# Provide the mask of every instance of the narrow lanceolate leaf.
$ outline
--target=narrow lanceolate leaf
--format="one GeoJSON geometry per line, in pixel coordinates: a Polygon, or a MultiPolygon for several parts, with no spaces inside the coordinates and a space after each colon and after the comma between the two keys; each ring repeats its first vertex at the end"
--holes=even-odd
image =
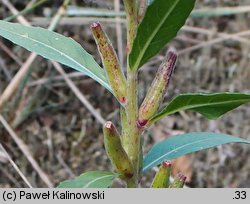
{"type": "Polygon", "coordinates": [[[166,116],[180,111],[189,110],[195,111],[201,114],[205,117],[209,119],[216,119],[221,116],[227,112],[232,110],[246,103],[250,102],[250,94],[234,93],[224,92],[226,93],[197,93],[183,94],[179,95],[172,100],[162,111],[153,116],[149,121],[154,122],[166,116]]]}
{"type": "Polygon", "coordinates": [[[250,144],[250,141],[241,138],[228,135],[224,134],[220,134],[207,132],[194,132],[191,133],[180,135],[173,136],[155,145],[144,158],[144,164],[143,171],[145,172],[164,161],[165,160],[169,160],[174,159],[187,154],[206,149],[214,147],[220,145],[230,143],[241,143],[250,144]]]}
{"type": "Polygon", "coordinates": [[[32,52],[34,52],[50,60],[56,61],[63,64],[68,66],[76,70],[84,73],[98,82],[107,89],[112,92],[111,88],[106,78],[103,70],[95,61],[92,56],[83,49],[77,42],[70,38],[66,37],[62,35],[42,28],[36,27],[29,27],[21,25],[21,24],[5,22],[6,21],[0,21],[0,35],[16,44],[25,48],[32,52]]]}
{"type": "Polygon", "coordinates": [[[87,172],[77,177],[73,180],[68,180],[64,181],[59,184],[58,188],[107,188],[111,186],[115,178],[119,175],[111,172],[94,171],[90,171],[92,172],[87,172]]]}
{"type": "Polygon", "coordinates": [[[184,24],[187,18],[191,12],[195,4],[195,0],[154,0],[148,7],[144,17],[138,28],[137,32],[132,48],[131,52],[129,56],[129,64],[131,69],[135,70],[139,68],[162,49],[177,33],[184,24]]]}

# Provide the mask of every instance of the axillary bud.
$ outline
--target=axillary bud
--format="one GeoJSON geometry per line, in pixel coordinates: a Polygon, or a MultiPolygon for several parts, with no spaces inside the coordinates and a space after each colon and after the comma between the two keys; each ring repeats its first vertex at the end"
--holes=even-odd
{"type": "Polygon", "coordinates": [[[127,91],[126,79],[124,74],[119,63],[117,55],[109,39],[103,30],[99,22],[94,22],[96,23],[92,23],[91,27],[90,27],[96,43],[98,47],[106,73],[108,79],[113,91],[114,95],[123,107],[127,104],[127,99],[126,95],[127,91]]]}
{"type": "Polygon", "coordinates": [[[156,174],[152,183],[152,188],[168,188],[169,186],[169,181],[171,170],[171,162],[169,161],[164,161],[161,165],[158,172],[156,174]]]}
{"type": "Polygon", "coordinates": [[[109,122],[106,122],[103,128],[104,138],[104,143],[107,154],[113,165],[116,171],[126,178],[131,178],[133,175],[133,167],[131,162],[127,154],[122,146],[121,139],[117,130],[112,122],[108,121],[109,122]]]}
{"type": "Polygon", "coordinates": [[[167,88],[173,71],[177,60],[177,54],[176,52],[173,48],[168,50],[166,57],[160,66],[154,79],[147,93],[145,98],[140,107],[139,112],[138,123],[138,127],[143,127],[147,125],[148,121],[157,111],[160,105],[161,104],[167,88]]]}

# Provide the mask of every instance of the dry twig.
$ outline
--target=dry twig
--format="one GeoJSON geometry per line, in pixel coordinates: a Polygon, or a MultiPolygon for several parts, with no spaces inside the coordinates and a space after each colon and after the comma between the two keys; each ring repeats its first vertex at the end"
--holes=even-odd
{"type": "Polygon", "coordinates": [[[53,185],[47,174],[43,171],[35,160],[32,156],[32,155],[29,150],[27,145],[20,139],[7,122],[0,113],[0,121],[4,127],[8,132],[9,134],[15,142],[22,152],[26,157],[32,166],[36,171],[45,184],[49,187],[53,187],[53,185]]]}
{"type": "Polygon", "coordinates": [[[0,147],[2,150],[2,151],[5,155],[9,161],[10,163],[13,167],[23,180],[29,188],[33,188],[32,187],[31,185],[27,179],[15,163],[11,158],[7,151],[5,149],[0,142],[0,147]]]}

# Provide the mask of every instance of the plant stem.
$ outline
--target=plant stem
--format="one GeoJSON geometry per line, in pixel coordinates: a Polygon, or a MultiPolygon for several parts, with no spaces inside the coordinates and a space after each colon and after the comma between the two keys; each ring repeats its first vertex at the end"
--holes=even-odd
{"type": "Polygon", "coordinates": [[[128,103],[126,109],[128,124],[128,133],[125,139],[124,143],[126,147],[128,155],[131,160],[134,167],[134,178],[135,185],[137,185],[139,177],[139,166],[140,146],[140,132],[137,126],[138,111],[137,96],[137,73],[136,71],[132,71],[128,69],[127,77],[128,89],[127,98],[128,96],[128,103]]]}
{"type": "Polygon", "coordinates": [[[141,21],[143,18],[144,14],[146,10],[147,4],[147,0],[140,0],[138,3],[138,15],[137,19],[138,17],[138,22],[142,22],[141,21]]]}
{"type": "Polygon", "coordinates": [[[122,108],[121,107],[121,112],[122,134],[122,141],[123,147],[127,153],[133,165],[134,169],[134,175],[132,179],[126,180],[127,184],[129,188],[137,186],[140,175],[140,171],[141,157],[142,156],[140,144],[141,144],[140,137],[140,131],[137,126],[138,111],[137,94],[137,72],[131,71],[128,68],[127,78],[128,90],[127,94],[128,102],[126,109],[122,108]]]}
{"type": "Polygon", "coordinates": [[[130,52],[137,27],[137,18],[136,1],[134,0],[124,0],[125,12],[126,12],[127,24],[127,47],[128,53],[130,52]]]}
{"type": "Polygon", "coordinates": [[[128,144],[129,142],[127,138],[129,128],[127,117],[126,109],[125,108],[121,106],[120,109],[120,115],[122,130],[121,134],[122,136],[122,143],[124,150],[125,148],[126,153],[128,153],[128,148],[129,144],[128,144]]]}
{"type": "MultiPolygon", "coordinates": [[[[133,71],[129,66],[129,62],[127,59],[127,94],[128,102],[125,108],[126,112],[127,120],[127,130],[124,136],[123,141],[123,145],[128,155],[132,162],[134,169],[134,174],[133,178],[127,181],[127,185],[129,188],[133,187],[137,187],[140,176],[141,155],[141,146],[140,131],[137,126],[138,112],[137,89],[137,77],[138,73],[137,70],[133,71]]],[[[124,0],[124,4],[126,13],[127,21],[127,49],[128,57],[131,50],[133,42],[137,28],[137,19],[136,0],[124,0]]]]}
{"type": "Polygon", "coordinates": [[[127,183],[127,187],[130,188],[136,188],[137,186],[137,185],[133,178],[131,179],[126,181],[127,183]]]}

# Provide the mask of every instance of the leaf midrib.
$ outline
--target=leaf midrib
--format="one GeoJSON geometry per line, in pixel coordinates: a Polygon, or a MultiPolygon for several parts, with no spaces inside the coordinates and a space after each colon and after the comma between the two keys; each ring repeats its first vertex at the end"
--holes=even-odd
{"type": "MultiPolygon", "coordinates": [[[[146,166],[143,169],[143,171],[147,170],[150,166],[156,162],[157,162],[168,155],[181,149],[185,147],[193,145],[199,143],[211,140],[214,140],[214,137],[211,138],[203,139],[197,141],[182,145],[181,146],[170,151],[154,160],[146,166]]],[[[241,137],[240,139],[239,137],[239,139],[234,141],[235,142],[241,142],[241,137]]],[[[250,144],[250,142],[246,141],[243,140],[242,142],[245,143],[250,144]]],[[[229,143],[232,141],[227,141],[229,142],[222,143],[225,144],[229,143]]]]}
{"type": "Polygon", "coordinates": [[[99,177],[95,179],[94,179],[82,187],[88,188],[92,183],[99,181],[97,180],[99,180],[110,177],[113,177],[115,175],[104,175],[106,176],[99,177]]]}
{"type": "Polygon", "coordinates": [[[172,153],[173,152],[180,150],[180,149],[185,147],[188,146],[198,143],[209,140],[211,140],[209,137],[208,139],[204,139],[190,143],[183,145],[177,148],[170,151],[165,154],[164,154],[156,159],[154,160],[146,166],[143,168],[143,172],[144,171],[148,168],[154,163],[160,160],[166,156],[172,153]]]}
{"type": "MultiPolygon", "coordinates": [[[[86,68],[81,64],[75,60],[71,57],[70,57],[64,53],[55,48],[48,45],[42,42],[38,41],[33,38],[32,39],[29,35],[29,37],[24,37],[23,35],[13,32],[9,30],[4,29],[6,28],[0,28],[3,30],[8,33],[13,34],[11,35],[16,35],[22,38],[27,38],[34,42],[42,45],[46,47],[55,51],[64,56],[69,60],[75,63],[83,69],[91,76],[97,76],[95,75],[94,75],[86,68]]],[[[109,86],[106,81],[103,81],[99,76],[98,78],[104,85],[105,83],[108,88],[109,86]]]]}
{"type": "Polygon", "coordinates": [[[172,5],[170,10],[166,14],[163,19],[156,28],[152,34],[149,38],[150,39],[146,42],[144,47],[140,53],[138,57],[134,66],[134,67],[131,68],[133,69],[138,69],[139,65],[144,54],[145,54],[145,50],[149,47],[149,45],[154,37],[155,37],[158,32],[158,31],[162,26],[165,21],[172,12],[176,6],[179,2],[181,0],[177,0],[179,1],[176,1],[176,3],[172,5]]]}
{"type": "MultiPolygon", "coordinates": [[[[219,105],[229,103],[236,103],[240,102],[240,101],[244,103],[245,102],[250,101],[250,99],[243,99],[245,100],[239,99],[241,100],[237,100],[222,102],[211,103],[213,104],[210,103],[212,102],[208,103],[196,105],[192,105],[194,106],[190,105],[183,106],[180,108],[178,108],[172,111],[168,112],[166,112],[165,114],[164,109],[160,112],[154,116],[152,117],[151,121],[154,121],[154,119],[161,119],[161,118],[174,113],[178,112],[182,110],[192,109],[194,108],[198,108],[204,106],[208,106],[219,105]]],[[[168,108],[170,104],[168,104],[166,108],[166,109],[168,108]]]]}

